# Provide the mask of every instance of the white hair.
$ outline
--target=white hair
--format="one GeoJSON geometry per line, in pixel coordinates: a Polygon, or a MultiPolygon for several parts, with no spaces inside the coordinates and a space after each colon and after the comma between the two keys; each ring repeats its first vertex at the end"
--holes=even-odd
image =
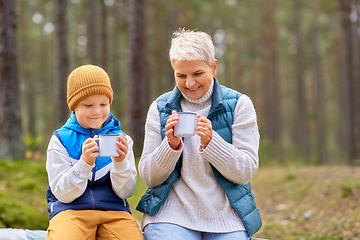
{"type": "Polygon", "coordinates": [[[202,60],[206,62],[209,66],[213,66],[215,62],[215,48],[211,36],[204,32],[198,31],[197,32],[189,30],[185,30],[185,28],[177,30],[173,33],[173,37],[171,41],[171,46],[169,52],[169,56],[172,67],[174,60],[183,61],[202,60]]]}

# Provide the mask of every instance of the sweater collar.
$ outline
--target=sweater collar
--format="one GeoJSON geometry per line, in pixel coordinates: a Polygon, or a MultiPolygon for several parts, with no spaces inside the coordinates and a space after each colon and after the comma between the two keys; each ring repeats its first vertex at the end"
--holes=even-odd
{"type": "Polygon", "coordinates": [[[201,104],[205,103],[210,100],[211,100],[212,94],[213,94],[214,80],[212,80],[212,82],[208,90],[205,94],[205,95],[197,99],[192,99],[188,97],[184,94],[182,93],[183,98],[184,98],[188,101],[194,104],[201,104]]]}
{"type": "Polygon", "coordinates": [[[166,104],[165,105],[167,108],[176,110],[178,112],[182,111],[181,108],[180,102],[183,97],[187,100],[193,103],[203,103],[211,99],[212,97],[212,105],[210,110],[209,115],[214,111],[217,111],[218,109],[223,107],[223,100],[221,91],[221,87],[219,83],[216,78],[213,78],[213,81],[208,91],[205,95],[198,99],[192,100],[194,99],[189,99],[188,97],[184,96],[177,86],[175,86],[166,104]]]}

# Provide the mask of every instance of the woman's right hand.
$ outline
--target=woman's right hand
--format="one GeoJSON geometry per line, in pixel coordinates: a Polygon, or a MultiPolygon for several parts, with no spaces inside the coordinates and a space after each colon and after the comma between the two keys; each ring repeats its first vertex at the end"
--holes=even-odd
{"type": "Polygon", "coordinates": [[[178,148],[180,144],[181,140],[180,136],[174,136],[174,127],[179,119],[179,117],[178,113],[174,110],[173,109],[172,114],[167,121],[166,126],[165,124],[166,135],[168,139],[168,141],[172,149],[178,149],[178,148]]]}

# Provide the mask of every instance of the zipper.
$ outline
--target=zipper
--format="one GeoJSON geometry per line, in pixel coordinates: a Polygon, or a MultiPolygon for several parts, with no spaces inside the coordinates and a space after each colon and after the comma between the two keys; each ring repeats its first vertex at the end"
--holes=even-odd
{"type": "MultiPolygon", "coordinates": [[[[95,162],[95,167],[93,168],[93,172],[90,187],[89,185],[90,194],[90,198],[92,209],[95,209],[95,200],[93,190],[91,185],[95,182],[96,166],[96,160],[95,162]]],[[[90,127],[92,139],[95,135],[95,133],[93,129],[91,128],[90,127]]]]}
{"type": "Polygon", "coordinates": [[[89,186],[90,196],[91,205],[93,210],[95,210],[95,200],[93,191],[92,186],[89,186]]]}
{"type": "Polygon", "coordinates": [[[91,128],[90,127],[92,139],[95,135],[95,133],[93,129],[91,128]]]}
{"type": "MultiPolygon", "coordinates": [[[[96,160],[95,162],[95,168],[94,166],[93,171],[92,180],[90,181],[94,182],[95,180],[96,166],[96,160]]],[[[95,133],[93,129],[91,128],[90,127],[92,139],[95,135],[95,133]]]]}

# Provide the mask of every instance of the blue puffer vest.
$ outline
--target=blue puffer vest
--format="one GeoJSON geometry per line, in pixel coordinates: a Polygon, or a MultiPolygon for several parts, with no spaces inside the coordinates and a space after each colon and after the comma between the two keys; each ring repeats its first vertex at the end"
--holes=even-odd
{"type": "MultiPolygon", "coordinates": [[[[130,212],[129,206],[126,199],[124,200],[118,197],[112,189],[110,175],[110,171],[112,159],[109,157],[98,157],[96,160],[95,166],[92,170],[91,177],[88,181],[87,187],[84,193],[73,201],[69,203],[60,202],[53,194],[49,185],[46,195],[48,204],[47,208],[50,215],[50,219],[60,212],[68,209],[79,210],[102,210],[125,211],[130,212]]],[[[110,115],[103,125],[102,129],[96,129],[84,128],[79,125],[73,112],[67,122],[59,129],[52,134],[56,135],[66,149],[74,164],[79,160],[82,154],[82,145],[85,140],[100,134],[116,134],[120,133],[124,134],[120,129],[120,123],[110,112],[110,115]]]]}
{"type": "MultiPolygon", "coordinates": [[[[259,210],[256,206],[250,183],[242,185],[231,182],[223,177],[217,169],[211,165],[215,177],[223,189],[231,204],[240,217],[245,227],[250,238],[255,233],[261,228],[262,224],[259,210]]],[[[234,111],[238,100],[241,94],[233,90],[220,85],[214,77],[214,85],[212,105],[207,118],[211,120],[213,129],[228,143],[232,143],[232,125],[234,117],[234,111]]],[[[181,177],[182,155],[178,161],[174,170],[166,181],[161,185],[157,187],[148,189],[141,199],[136,209],[141,212],[147,213],[151,216],[155,215],[165,201],[169,193],[172,184],[181,177]]],[[[179,89],[176,86],[173,91],[163,94],[156,100],[160,116],[161,132],[162,140],[165,136],[165,128],[166,122],[171,114],[172,110],[181,111],[180,103],[182,95],[179,89]]]]}

